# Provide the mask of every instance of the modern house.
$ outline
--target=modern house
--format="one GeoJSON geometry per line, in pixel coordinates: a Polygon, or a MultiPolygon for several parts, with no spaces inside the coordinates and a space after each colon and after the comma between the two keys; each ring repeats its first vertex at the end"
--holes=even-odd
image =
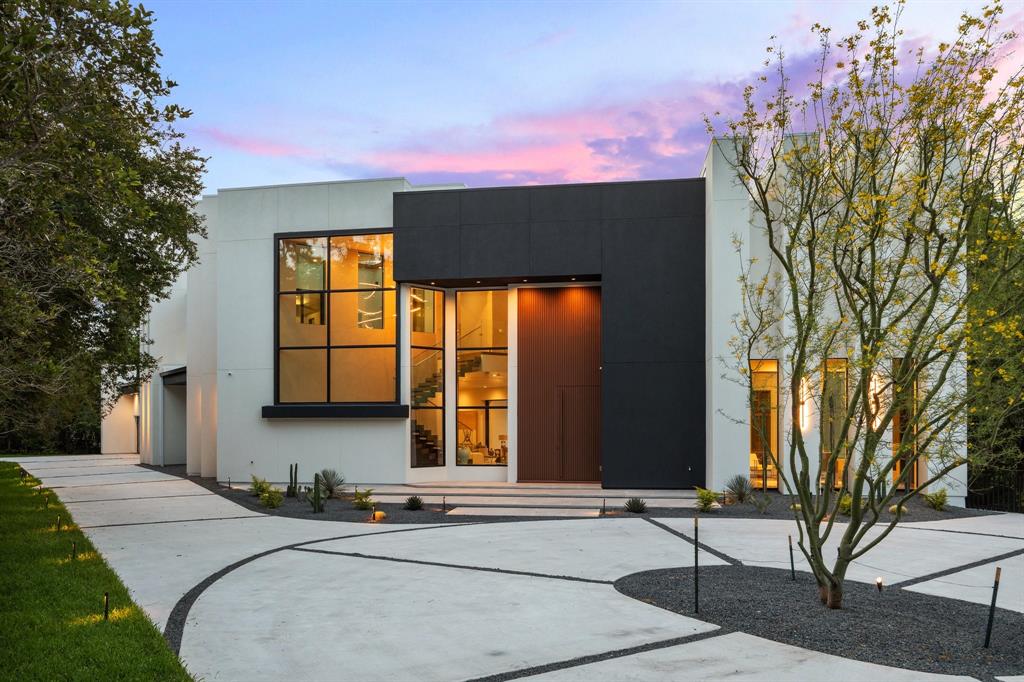
{"type": "MultiPolygon", "coordinates": [[[[721,488],[733,474],[747,474],[758,487],[777,488],[779,479],[767,451],[785,452],[784,397],[779,390],[779,357],[753,362],[754,408],[745,388],[727,377],[722,361],[741,301],[733,236],[739,234],[752,253],[766,250],[765,237],[751,223],[750,203],[717,145],[711,147],[701,177],[692,179],[476,189],[454,186],[414,186],[402,178],[227,189],[201,199],[209,237],[198,244],[201,260],[153,310],[147,332],[162,369],[134,393],[124,395],[103,422],[103,448],[107,453],[137,447],[144,463],[186,465],[187,473],[246,482],[252,474],[282,482],[292,461],[306,474],[330,466],[357,484],[457,481],[524,482],[600,482],[605,488],[721,488]]],[[[954,472],[944,484],[955,504],[964,502],[963,476],[954,472]]],[[[809,402],[808,424],[819,418],[821,401],[809,402]]],[[[806,428],[809,446],[817,448],[818,429],[806,428]]]]}

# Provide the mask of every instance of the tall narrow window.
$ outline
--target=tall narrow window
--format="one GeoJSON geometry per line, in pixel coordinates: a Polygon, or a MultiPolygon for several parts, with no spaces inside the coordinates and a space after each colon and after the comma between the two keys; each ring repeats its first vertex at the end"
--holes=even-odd
{"type": "Polygon", "coordinates": [[[778,411],[778,362],[774,360],[751,360],[750,366],[752,386],[750,413],[750,478],[752,486],[756,489],[777,489],[779,484],[777,464],[779,456],[778,411]]]}
{"type": "Polygon", "coordinates": [[[415,287],[410,289],[409,303],[410,321],[411,368],[412,467],[444,466],[444,447],[444,292],[415,287]]]}
{"type": "Polygon", "coordinates": [[[456,349],[457,369],[457,465],[508,465],[508,425],[507,416],[508,394],[508,375],[507,290],[502,290],[458,292],[456,301],[457,313],[457,345],[456,349]]]}
{"type": "Polygon", "coordinates": [[[392,272],[392,235],[378,234],[289,237],[278,240],[277,317],[277,403],[352,403],[393,402],[397,400],[396,292],[392,272]]]}
{"type": "Polygon", "coordinates": [[[894,461],[893,470],[893,482],[897,489],[904,490],[909,485],[910,489],[916,488],[918,484],[917,440],[916,421],[914,414],[917,398],[917,382],[912,382],[907,386],[907,376],[909,365],[904,358],[894,358],[893,363],[892,381],[893,389],[893,401],[896,409],[892,421],[892,448],[894,461]],[[902,478],[903,472],[909,468],[906,478],[902,478]]]}
{"type": "Polygon", "coordinates": [[[828,359],[824,367],[822,390],[821,446],[822,450],[821,475],[821,485],[826,485],[826,467],[834,453],[836,458],[832,484],[836,489],[842,487],[845,477],[847,461],[847,450],[846,439],[843,429],[847,414],[848,401],[847,386],[847,359],[828,359]]]}

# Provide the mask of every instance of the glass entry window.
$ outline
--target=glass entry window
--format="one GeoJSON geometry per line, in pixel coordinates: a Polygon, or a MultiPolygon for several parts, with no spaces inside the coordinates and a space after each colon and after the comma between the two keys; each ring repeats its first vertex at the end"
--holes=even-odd
{"type": "Polygon", "coordinates": [[[893,402],[896,408],[891,425],[892,430],[893,474],[893,484],[902,491],[909,485],[911,489],[916,488],[918,483],[917,459],[917,434],[914,416],[917,398],[917,386],[915,382],[910,388],[900,388],[905,380],[904,374],[909,370],[904,358],[895,358],[893,362],[892,382],[893,386],[893,402]],[[903,472],[909,466],[911,470],[904,481],[900,480],[903,472]]]}
{"type": "Polygon", "coordinates": [[[354,403],[395,402],[397,398],[396,294],[392,268],[392,234],[375,234],[290,237],[278,239],[276,304],[277,308],[277,380],[275,401],[279,403],[354,403]]]}
{"type": "Polygon", "coordinates": [[[751,378],[750,431],[750,480],[753,487],[761,490],[778,489],[779,482],[777,465],[779,454],[778,411],[778,387],[779,381],[778,364],[777,360],[751,360],[750,364],[751,378]]]}
{"type": "Polygon", "coordinates": [[[831,484],[836,488],[842,487],[847,463],[846,450],[846,440],[842,430],[847,414],[848,400],[847,359],[827,359],[823,374],[821,412],[821,446],[822,450],[821,473],[821,485],[827,485],[825,478],[827,464],[833,453],[839,451],[831,484]]]}
{"type": "Polygon", "coordinates": [[[457,342],[456,346],[457,378],[457,436],[456,465],[508,465],[508,340],[507,319],[508,307],[507,290],[489,290],[485,291],[461,291],[457,293],[456,307],[457,342]]]}
{"type": "Polygon", "coordinates": [[[409,296],[411,363],[411,371],[412,467],[444,466],[444,447],[444,292],[412,287],[409,296]]]}

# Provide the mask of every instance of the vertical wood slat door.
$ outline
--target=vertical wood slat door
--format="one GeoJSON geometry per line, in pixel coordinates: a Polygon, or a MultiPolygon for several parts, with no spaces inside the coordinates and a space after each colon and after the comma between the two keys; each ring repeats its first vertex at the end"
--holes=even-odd
{"type": "Polygon", "coordinates": [[[558,288],[527,288],[518,290],[518,480],[523,481],[600,481],[600,361],[600,289],[596,287],[562,287],[558,288]]]}

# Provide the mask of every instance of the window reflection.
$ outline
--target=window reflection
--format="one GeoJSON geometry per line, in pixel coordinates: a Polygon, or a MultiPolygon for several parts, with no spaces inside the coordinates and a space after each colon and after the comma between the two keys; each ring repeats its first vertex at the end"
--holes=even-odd
{"type": "Polygon", "coordinates": [[[381,234],[293,237],[280,239],[278,243],[278,326],[277,330],[278,364],[277,400],[282,403],[303,402],[392,402],[397,399],[396,294],[393,277],[392,234],[381,234]]]}
{"type": "Polygon", "coordinates": [[[507,321],[507,290],[457,292],[457,346],[456,353],[458,392],[457,399],[457,419],[458,437],[456,453],[458,465],[507,465],[508,447],[507,402],[508,398],[507,321]]]}
{"type": "Polygon", "coordinates": [[[822,449],[821,476],[821,485],[826,485],[827,464],[833,453],[837,453],[832,483],[835,488],[843,487],[847,465],[846,447],[846,437],[843,428],[847,415],[847,359],[827,359],[824,370],[822,393],[821,445],[822,449]]]}
{"type": "Polygon", "coordinates": [[[750,436],[750,478],[752,486],[756,489],[777,489],[779,484],[777,464],[779,455],[778,412],[778,362],[774,360],[752,360],[750,364],[751,377],[750,436]]]}

